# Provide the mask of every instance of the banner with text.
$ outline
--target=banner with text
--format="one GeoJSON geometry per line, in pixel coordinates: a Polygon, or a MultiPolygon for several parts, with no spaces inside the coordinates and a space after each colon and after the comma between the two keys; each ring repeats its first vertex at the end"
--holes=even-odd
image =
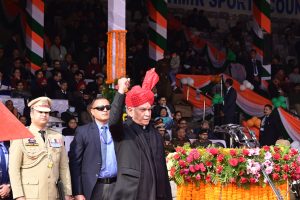
{"type": "MultiPolygon", "coordinates": [[[[253,0],[168,0],[168,8],[176,8],[191,9],[196,8],[199,10],[211,11],[216,12],[225,12],[229,14],[239,14],[252,15],[252,6],[253,0]]],[[[271,0],[271,18],[275,17],[276,18],[289,18],[300,19],[300,0],[271,0]]]]}

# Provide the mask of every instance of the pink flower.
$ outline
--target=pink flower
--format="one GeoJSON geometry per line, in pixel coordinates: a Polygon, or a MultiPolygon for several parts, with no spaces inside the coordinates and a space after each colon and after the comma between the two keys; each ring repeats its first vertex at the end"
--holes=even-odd
{"type": "Polygon", "coordinates": [[[286,164],[283,166],[283,170],[286,172],[290,171],[289,170],[289,168],[288,164],[286,164]]]}
{"type": "Polygon", "coordinates": [[[270,151],[270,147],[268,146],[263,146],[263,149],[266,151],[270,151]]]}
{"type": "Polygon", "coordinates": [[[236,156],[236,150],[234,149],[230,149],[230,155],[232,156],[236,156]]]}
{"type": "Polygon", "coordinates": [[[239,157],[239,162],[241,163],[243,163],[247,160],[243,157],[239,157]]]}
{"type": "Polygon", "coordinates": [[[239,161],[237,161],[239,160],[235,158],[231,158],[230,160],[229,158],[229,164],[234,167],[237,166],[239,161]]]}
{"type": "Polygon", "coordinates": [[[256,183],[258,181],[256,179],[251,177],[249,180],[250,183],[256,183]]]}
{"type": "Polygon", "coordinates": [[[170,169],[170,173],[171,177],[174,177],[176,171],[175,167],[173,167],[170,169]]]}
{"type": "Polygon", "coordinates": [[[244,175],[245,171],[240,171],[239,173],[239,177],[240,176],[244,175]]]}
{"type": "Polygon", "coordinates": [[[294,173],[300,174],[300,166],[297,166],[296,168],[296,172],[294,173]]]}
{"type": "Polygon", "coordinates": [[[270,152],[266,152],[265,155],[265,160],[268,160],[272,158],[272,154],[270,152]]]}
{"type": "Polygon", "coordinates": [[[293,156],[298,154],[298,150],[294,148],[291,148],[290,150],[290,154],[293,156]]]}
{"type": "Polygon", "coordinates": [[[284,155],[283,159],[286,161],[290,160],[290,156],[286,154],[287,155],[284,155]]]}
{"type": "MultiPolygon", "coordinates": [[[[279,160],[281,156],[280,155],[279,153],[275,153],[273,156],[274,160],[279,160]]],[[[275,148],[275,147],[274,146],[274,148],[275,148]]]]}
{"type": "Polygon", "coordinates": [[[217,151],[219,150],[215,148],[212,148],[208,149],[209,153],[211,153],[213,155],[217,155],[219,151],[217,151]]]}
{"type": "Polygon", "coordinates": [[[190,165],[189,168],[189,170],[193,173],[196,171],[194,167],[194,165],[190,165]]]}
{"type": "Polygon", "coordinates": [[[280,165],[276,164],[274,167],[274,171],[279,172],[280,172],[281,168],[280,170],[280,165]]]}
{"type": "Polygon", "coordinates": [[[217,161],[220,162],[222,162],[224,158],[224,155],[223,154],[219,154],[217,157],[217,161]]]}
{"type": "Polygon", "coordinates": [[[248,156],[249,154],[249,150],[247,149],[243,149],[243,152],[242,150],[243,155],[248,156]]]}
{"type": "Polygon", "coordinates": [[[197,174],[196,176],[196,180],[201,180],[201,178],[200,174],[197,174]]]}
{"type": "Polygon", "coordinates": [[[205,163],[207,167],[212,167],[212,162],[208,161],[205,163]]]}
{"type": "Polygon", "coordinates": [[[181,157],[180,156],[177,152],[174,156],[174,159],[177,160],[181,157]]]}
{"type": "Polygon", "coordinates": [[[206,171],[206,169],[203,163],[200,163],[199,166],[201,171],[204,172],[206,171]]]}
{"type": "Polygon", "coordinates": [[[272,176],[273,180],[279,180],[279,174],[277,173],[273,173],[272,176]]]}
{"type": "Polygon", "coordinates": [[[200,169],[200,165],[198,164],[197,163],[194,167],[196,171],[199,171],[200,169]]]}
{"type": "Polygon", "coordinates": [[[230,178],[229,181],[231,183],[236,183],[236,179],[234,178],[230,178]]]}
{"type": "Polygon", "coordinates": [[[200,154],[197,149],[193,149],[190,153],[190,155],[191,153],[194,159],[195,160],[196,160],[200,158],[200,154]]]}
{"type": "Polygon", "coordinates": [[[211,176],[209,175],[207,175],[205,179],[207,181],[205,182],[210,182],[211,180],[211,176]]]}
{"type": "Polygon", "coordinates": [[[188,183],[189,182],[191,181],[191,177],[190,176],[186,176],[185,179],[188,183]]]}
{"type": "Polygon", "coordinates": [[[248,182],[247,178],[243,177],[242,178],[241,176],[240,183],[247,183],[248,182]]]}
{"type": "Polygon", "coordinates": [[[189,163],[193,162],[194,159],[192,158],[194,157],[189,155],[186,159],[187,162],[189,163]]]}
{"type": "Polygon", "coordinates": [[[179,163],[180,167],[184,168],[186,165],[185,161],[183,160],[179,160],[179,163]]]}
{"type": "Polygon", "coordinates": [[[284,180],[287,180],[288,179],[288,175],[284,174],[282,176],[284,180]]]}
{"type": "Polygon", "coordinates": [[[218,166],[216,170],[216,173],[220,174],[223,170],[223,166],[218,166]]]}

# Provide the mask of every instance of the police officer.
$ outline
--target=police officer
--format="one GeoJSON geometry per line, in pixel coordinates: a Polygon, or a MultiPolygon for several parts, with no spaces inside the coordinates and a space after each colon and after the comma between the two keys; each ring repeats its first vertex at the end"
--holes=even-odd
{"type": "Polygon", "coordinates": [[[63,141],[62,135],[46,127],[47,123],[49,120],[49,115],[51,104],[51,100],[47,97],[39,97],[28,103],[30,110],[31,124],[29,128],[34,137],[25,139],[15,140],[11,142],[9,158],[9,171],[11,186],[13,193],[13,198],[19,200],[31,199],[40,200],[55,200],[59,198],[59,194],[56,184],[59,179],[62,181],[64,194],[66,200],[72,199],[72,196],[70,174],[68,164],[68,160],[63,141]]]}

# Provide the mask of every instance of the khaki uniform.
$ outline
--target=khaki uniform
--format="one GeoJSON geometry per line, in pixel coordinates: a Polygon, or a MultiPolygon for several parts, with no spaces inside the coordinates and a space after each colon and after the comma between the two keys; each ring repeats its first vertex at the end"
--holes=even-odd
{"type": "Polygon", "coordinates": [[[57,180],[60,178],[64,185],[64,191],[65,195],[72,195],[71,187],[70,172],[69,173],[68,158],[63,143],[63,139],[61,134],[49,129],[46,130],[45,138],[45,142],[36,128],[30,126],[29,129],[35,138],[15,140],[11,142],[9,158],[9,171],[12,190],[14,198],[25,196],[26,199],[47,200],[55,200],[59,197],[56,185],[57,180]]]}

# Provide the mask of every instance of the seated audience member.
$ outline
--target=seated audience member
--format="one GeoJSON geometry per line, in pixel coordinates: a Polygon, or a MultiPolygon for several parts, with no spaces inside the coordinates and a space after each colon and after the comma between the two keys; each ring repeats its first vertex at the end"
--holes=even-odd
{"type": "Polygon", "coordinates": [[[159,116],[160,115],[160,111],[161,107],[165,107],[167,110],[168,116],[172,118],[173,118],[174,113],[175,111],[174,106],[168,103],[166,97],[162,96],[158,98],[158,103],[155,107],[154,105],[153,112],[153,116],[151,117],[155,118],[159,116]]]}
{"type": "Polygon", "coordinates": [[[164,147],[166,155],[171,152],[174,152],[175,150],[173,145],[172,145],[170,136],[165,128],[163,123],[160,124],[155,126],[155,127],[161,135],[163,137],[164,143],[164,147]]]}
{"type": "Polygon", "coordinates": [[[160,116],[158,116],[162,119],[163,123],[164,124],[166,129],[171,129],[173,120],[168,116],[167,109],[165,107],[161,107],[160,112],[160,116]]]}
{"type": "Polygon", "coordinates": [[[36,88],[31,91],[32,97],[35,98],[43,96],[48,96],[46,97],[50,96],[51,92],[49,89],[48,84],[48,82],[46,78],[41,78],[37,80],[37,84],[38,83],[36,88]]]}
{"type": "Polygon", "coordinates": [[[103,88],[104,82],[104,75],[102,74],[97,74],[96,77],[95,81],[88,83],[87,88],[87,90],[91,92],[91,94],[95,97],[97,97],[97,93],[98,94],[101,93],[99,94],[103,93],[99,91],[99,87],[102,86],[103,88]]]}
{"type": "Polygon", "coordinates": [[[24,89],[24,85],[23,81],[19,80],[16,82],[16,86],[15,91],[14,89],[11,93],[11,97],[14,98],[20,98],[29,99],[31,96],[30,92],[28,90],[24,89]]]}
{"type": "Polygon", "coordinates": [[[299,67],[294,67],[292,71],[289,75],[289,79],[291,83],[296,84],[300,84],[300,80],[299,67]]]}
{"type": "Polygon", "coordinates": [[[74,136],[76,128],[77,128],[77,122],[75,118],[70,118],[68,122],[67,123],[67,127],[62,130],[62,135],[67,136],[74,136]]]}
{"type": "Polygon", "coordinates": [[[0,71],[0,95],[5,95],[9,94],[11,87],[10,89],[10,84],[8,80],[5,78],[4,73],[0,71]]]}
{"type": "Polygon", "coordinates": [[[17,108],[15,108],[12,100],[7,100],[5,103],[5,105],[10,112],[18,118],[20,118],[18,117],[22,114],[19,113],[17,108]]]}
{"type": "Polygon", "coordinates": [[[270,99],[277,98],[280,96],[284,95],[284,93],[280,85],[280,81],[276,78],[274,78],[270,84],[269,83],[268,90],[270,98],[270,99]]]}
{"type": "Polygon", "coordinates": [[[186,135],[186,130],[182,128],[178,128],[176,131],[177,138],[173,138],[171,142],[174,147],[180,146],[184,146],[185,144],[189,144],[190,146],[190,142],[186,135]]]}
{"type": "Polygon", "coordinates": [[[212,143],[208,138],[208,129],[201,129],[199,133],[199,139],[193,142],[192,147],[194,148],[201,147],[206,148],[210,145],[212,145],[212,143]]]}
{"type": "Polygon", "coordinates": [[[25,126],[26,126],[30,125],[28,123],[27,117],[23,115],[19,117],[19,121],[25,126]]]}
{"type": "Polygon", "coordinates": [[[70,104],[71,101],[72,103],[72,95],[68,90],[68,84],[66,80],[62,80],[60,83],[59,88],[60,86],[60,89],[55,91],[54,96],[55,99],[61,99],[68,100],[70,104]]]}
{"type": "MultiPolygon", "coordinates": [[[[188,123],[187,120],[186,120],[183,118],[182,117],[179,121],[178,126],[178,128],[182,128],[185,129],[186,135],[188,139],[197,139],[198,136],[195,134],[192,128],[188,127],[188,123]]],[[[175,138],[176,136],[176,128],[174,133],[173,134],[175,138]]]]}
{"type": "Polygon", "coordinates": [[[87,104],[86,110],[81,111],[79,115],[79,124],[82,125],[87,124],[91,122],[93,122],[93,118],[91,112],[91,104],[89,104],[88,106],[87,104]]]}
{"type": "MultiPolygon", "coordinates": [[[[201,123],[200,129],[204,129],[208,130],[208,139],[218,139],[218,138],[215,134],[211,129],[210,126],[209,121],[205,120],[204,119],[201,123]]],[[[198,130],[199,128],[197,130],[197,128],[193,131],[196,132],[200,132],[200,130],[198,130]]]]}

